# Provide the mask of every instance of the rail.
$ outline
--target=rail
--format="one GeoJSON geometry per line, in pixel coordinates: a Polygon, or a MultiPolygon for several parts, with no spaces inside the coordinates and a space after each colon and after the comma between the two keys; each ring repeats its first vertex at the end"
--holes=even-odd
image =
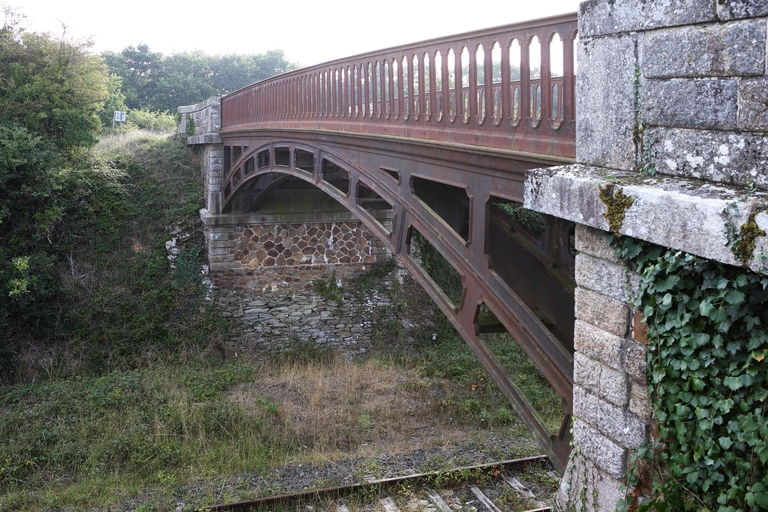
{"type": "Polygon", "coordinates": [[[286,73],[245,87],[222,98],[222,134],[256,130],[322,130],[426,140],[564,157],[575,157],[575,118],[574,95],[575,73],[574,42],[577,36],[577,17],[574,13],[461,34],[354,56],[286,73]]]}

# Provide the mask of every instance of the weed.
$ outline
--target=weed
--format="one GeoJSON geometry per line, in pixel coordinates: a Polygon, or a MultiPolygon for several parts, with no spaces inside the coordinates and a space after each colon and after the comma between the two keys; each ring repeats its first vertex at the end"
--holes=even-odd
{"type": "Polygon", "coordinates": [[[335,314],[339,315],[343,304],[343,299],[340,292],[341,284],[340,286],[340,281],[337,281],[335,271],[334,271],[325,278],[317,280],[313,282],[313,286],[316,293],[317,293],[330,302],[335,302],[337,306],[335,314]]]}
{"type": "Polygon", "coordinates": [[[308,338],[304,338],[292,337],[291,339],[276,346],[269,350],[268,355],[269,359],[273,362],[281,364],[298,364],[303,365],[315,363],[320,364],[331,362],[335,356],[333,349],[327,345],[316,342],[308,338]]]}

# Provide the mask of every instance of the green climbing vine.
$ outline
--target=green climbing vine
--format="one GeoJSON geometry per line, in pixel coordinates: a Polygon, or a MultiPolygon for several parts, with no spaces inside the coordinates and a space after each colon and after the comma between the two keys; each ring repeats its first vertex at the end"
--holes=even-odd
{"type": "Polygon", "coordinates": [[[651,499],[634,505],[629,497],[623,504],[623,509],[669,511],[678,510],[732,512],[768,510],[768,370],[768,276],[707,260],[683,252],[657,246],[624,236],[611,240],[617,256],[641,275],[636,307],[649,327],[648,376],[657,427],[650,444],[640,448],[634,460],[635,464],[650,469],[649,482],[640,482],[637,475],[632,476],[627,486],[649,485],[651,499]]]}

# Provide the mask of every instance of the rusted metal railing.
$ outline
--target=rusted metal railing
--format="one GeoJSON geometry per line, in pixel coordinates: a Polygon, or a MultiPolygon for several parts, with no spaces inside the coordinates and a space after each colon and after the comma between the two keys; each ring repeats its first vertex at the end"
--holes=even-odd
{"type": "Polygon", "coordinates": [[[277,129],[328,130],[420,139],[565,157],[575,157],[574,85],[575,79],[574,43],[577,24],[576,14],[569,14],[462,34],[373,52],[305,68],[268,79],[229,94],[222,99],[222,134],[259,129],[277,129]]]}

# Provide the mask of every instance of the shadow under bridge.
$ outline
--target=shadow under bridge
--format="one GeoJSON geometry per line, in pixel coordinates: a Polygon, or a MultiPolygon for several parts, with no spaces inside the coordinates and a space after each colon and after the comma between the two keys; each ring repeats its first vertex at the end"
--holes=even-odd
{"type": "Polygon", "coordinates": [[[525,211],[534,219],[529,222],[525,216],[513,215],[522,205],[524,170],[553,164],[551,159],[524,158],[481,149],[459,150],[413,140],[388,140],[344,134],[303,134],[269,130],[256,133],[223,134],[225,176],[222,212],[256,212],[270,192],[300,180],[323,191],[358,217],[376,235],[419,282],[456,328],[561,472],[565,466],[570,449],[570,416],[572,409],[574,270],[573,223],[525,211]],[[507,332],[516,340],[562,399],[563,415],[559,430],[544,421],[483,340],[483,333],[507,332]],[[454,286],[446,290],[438,284],[451,276],[436,276],[423,266],[415,239],[422,236],[452,266],[454,286]]]}

